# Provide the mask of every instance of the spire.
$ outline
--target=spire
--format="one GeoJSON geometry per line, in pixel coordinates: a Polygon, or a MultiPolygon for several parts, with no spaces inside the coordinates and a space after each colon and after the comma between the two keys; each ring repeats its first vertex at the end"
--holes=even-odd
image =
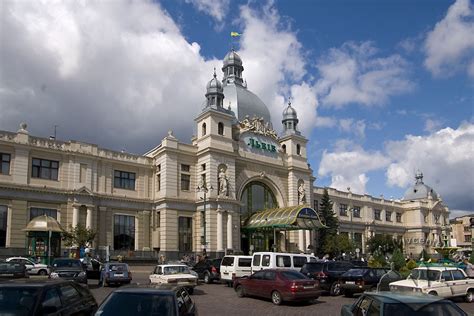
{"type": "Polygon", "coordinates": [[[206,87],[206,107],[221,108],[223,107],[223,98],[224,100],[223,88],[222,83],[217,79],[216,70],[214,66],[213,78],[208,82],[208,83],[206,87]]]}
{"type": "Polygon", "coordinates": [[[289,97],[288,100],[288,104],[284,111],[283,112],[283,118],[282,123],[284,128],[283,132],[285,135],[294,134],[300,134],[300,133],[297,128],[297,125],[299,121],[297,117],[297,113],[295,109],[291,106],[291,97],[289,97]]]}
{"type": "Polygon", "coordinates": [[[234,83],[243,86],[242,71],[243,73],[244,68],[242,65],[242,61],[239,55],[235,52],[233,48],[224,58],[222,71],[224,72],[223,84],[226,85],[229,83],[234,83]]]}

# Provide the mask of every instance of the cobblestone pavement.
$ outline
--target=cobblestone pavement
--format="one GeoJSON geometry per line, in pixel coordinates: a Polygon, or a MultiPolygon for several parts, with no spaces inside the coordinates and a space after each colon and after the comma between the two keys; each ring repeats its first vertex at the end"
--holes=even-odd
{"type": "MultiPolygon", "coordinates": [[[[192,297],[196,304],[200,315],[203,316],[226,315],[224,316],[241,315],[249,316],[256,315],[260,316],[265,315],[279,316],[282,315],[316,315],[333,316],[340,315],[341,306],[345,304],[351,304],[357,299],[357,295],[353,298],[347,298],[343,296],[334,297],[328,296],[321,296],[318,300],[311,304],[303,303],[295,303],[285,304],[278,306],[273,305],[271,301],[257,298],[238,298],[233,289],[220,284],[203,284],[196,288],[192,297]]],[[[148,283],[148,275],[153,267],[149,266],[132,267],[133,277],[133,283],[140,283],[144,284],[148,283]]],[[[118,287],[99,288],[95,280],[89,281],[89,287],[96,298],[99,304],[103,301],[108,294],[118,287]]],[[[474,315],[474,303],[468,304],[459,299],[454,302],[470,315],[474,315]]]]}

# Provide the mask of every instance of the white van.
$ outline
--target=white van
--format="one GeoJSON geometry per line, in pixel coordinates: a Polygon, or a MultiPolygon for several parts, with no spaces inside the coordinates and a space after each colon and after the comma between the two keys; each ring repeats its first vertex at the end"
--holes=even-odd
{"type": "Polygon", "coordinates": [[[274,268],[285,268],[294,270],[299,271],[305,263],[310,262],[316,262],[317,258],[313,255],[301,254],[286,253],[268,252],[257,252],[253,254],[252,265],[252,273],[260,270],[274,268]]]}
{"type": "Polygon", "coordinates": [[[220,270],[220,274],[221,282],[226,284],[232,287],[233,280],[236,278],[251,275],[251,270],[252,256],[228,255],[223,258],[221,262],[220,270]]]}

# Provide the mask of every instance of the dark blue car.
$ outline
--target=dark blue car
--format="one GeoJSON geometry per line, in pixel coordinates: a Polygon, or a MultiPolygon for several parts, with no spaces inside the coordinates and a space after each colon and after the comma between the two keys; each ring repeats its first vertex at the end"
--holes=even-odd
{"type": "Polygon", "coordinates": [[[107,263],[102,266],[99,281],[99,285],[106,286],[113,284],[129,284],[132,279],[132,274],[130,271],[128,264],[124,263],[107,263]]]}

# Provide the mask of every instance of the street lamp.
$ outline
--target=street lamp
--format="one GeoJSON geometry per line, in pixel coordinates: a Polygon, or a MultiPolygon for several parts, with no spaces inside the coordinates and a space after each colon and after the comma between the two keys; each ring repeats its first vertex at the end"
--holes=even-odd
{"type": "Polygon", "coordinates": [[[208,188],[205,182],[204,182],[197,186],[196,190],[199,192],[203,192],[204,196],[200,198],[203,200],[204,204],[202,214],[202,218],[203,234],[201,237],[201,244],[203,247],[203,249],[206,249],[207,242],[206,229],[206,200],[207,194],[213,190],[213,187],[211,186],[208,188]]]}

